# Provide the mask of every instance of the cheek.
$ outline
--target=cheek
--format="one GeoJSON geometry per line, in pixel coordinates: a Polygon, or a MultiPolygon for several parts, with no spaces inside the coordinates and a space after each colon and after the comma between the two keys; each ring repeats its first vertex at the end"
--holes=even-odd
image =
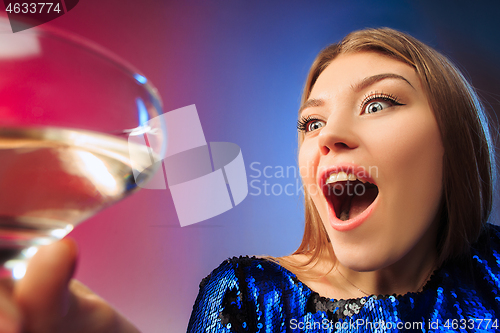
{"type": "Polygon", "coordinates": [[[370,128],[365,128],[363,132],[371,134],[365,137],[365,143],[369,150],[370,155],[377,161],[385,181],[391,182],[401,178],[396,176],[405,176],[409,173],[417,172],[424,173],[431,170],[434,175],[441,175],[442,169],[435,170],[436,166],[441,166],[444,152],[439,130],[437,123],[432,113],[429,109],[423,107],[419,107],[395,114],[393,117],[388,118],[381,124],[377,124],[377,130],[370,128]]]}
{"type": "Polygon", "coordinates": [[[436,122],[423,122],[406,129],[405,134],[401,133],[400,138],[395,140],[393,146],[393,158],[389,158],[393,165],[392,170],[395,174],[399,174],[403,177],[412,177],[404,179],[404,181],[419,184],[418,179],[413,178],[420,177],[420,181],[424,179],[429,179],[440,180],[442,175],[442,163],[444,152],[438,128],[436,122]]]}
{"type": "Polygon", "coordinates": [[[413,215],[420,220],[432,220],[437,212],[442,192],[442,163],[444,152],[438,126],[433,117],[412,118],[411,126],[399,126],[382,138],[385,142],[385,146],[390,148],[380,153],[380,168],[384,182],[390,190],[387,194],[391,203],[397,207],[396,211],[403,216],[413,215]]]}

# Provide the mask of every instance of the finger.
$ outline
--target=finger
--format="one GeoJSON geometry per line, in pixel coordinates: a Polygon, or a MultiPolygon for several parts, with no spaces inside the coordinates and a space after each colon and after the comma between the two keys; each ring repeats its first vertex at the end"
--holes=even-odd
{"type": "Polygon", "coordinates": [[[74,272],[76,266],[77,252],[76,243],[70,239],[64,239],[53,244],[40,248],[36,255],[31,259],[24,278],[17,283],[14,290],[14,298],[20,306],[24,316],[24,331],[32,333],[49,333],[57,332],[59,326],[62,318],[68,309],[69,303],[69,297],[68,284],[74,272]]]}
{"type": "Polygon", "coordinates": [[[139,330],[124,317],[114,309],[103,299],[97,295],[79,281],[73,280],[70,283],[71,301],[71,305],[62,327],[62,332],[85,333],[89,332],[98,333],[139,333],[139,330]]]}
{"type": "Polygon", "coordinates": [[[19,310],[12,300],[12,295],[13,285],[12,280],[5,279],[0,282],[0,333],[16,333],[20,332],[21,324],[21,315],[19,310]]]}

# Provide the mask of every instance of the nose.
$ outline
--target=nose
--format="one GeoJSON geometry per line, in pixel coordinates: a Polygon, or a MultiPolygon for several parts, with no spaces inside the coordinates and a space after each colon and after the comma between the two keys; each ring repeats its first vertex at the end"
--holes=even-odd
{"type": "Polygon", "coordinates": [[[354,120],[348,114],[343,114],[340,112],[333,112],[328,119],[326,124],[321,130],[318,141],[320,148],[320,152],[324,155],[331,153],[338,153],[344,151],[348,151],[357,148],[359,145],[359,141],[354,128],[354,120]]]}

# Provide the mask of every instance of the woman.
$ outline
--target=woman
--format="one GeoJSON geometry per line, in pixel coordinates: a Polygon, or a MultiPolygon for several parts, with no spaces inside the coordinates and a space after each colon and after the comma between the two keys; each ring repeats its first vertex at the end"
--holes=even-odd
{"type": "MultiPolygon", "coordinates": [[[[320,53],[308,76],[299,115],[299,163],[305,191],[306,223],[303,241],[296,253],[284,258],[234,258],[226,261],[202,282],[188,328],[188,332],[272,332],[395,331],[405,329],[421,331],[497,330],[500,311],[496,295],[500,295],[498,243],[500,231],[486,223],[491,209],[494,178],[493,148],[482,108],[469,84],[444,57],[411,37],[390,29],[356,31],[320,53]]],[[[69,283],[76,258],[75,244],[66,240],[40,250],[32,261],[24,279],[12,290],[4,286],[4,297],[0,297],[0,326],[4,332],[18,332],[21,326],[27,332],[135,332],[138,331],[100,299],[75,282],[69,283]]]]}
{"type": "Polygon", "coordinates": [[[299,113],[299,164],[305,192],[306,222],[304,238],[298,250],[291,256],[274,260],[267,258],[234,258],[225,262],[202,282],[189,325],[188,332],[374,331],[389,331],[403,329],[453,331],[459,329],[495,331],[499,324],[500,307],[495,295],[500,294],[498,246],[500,231],[486,224],[491,210],[494,172],[493,149],[483,110],[473,90],[459,72],[442,55],[411,37],[391,29],[369,29],[352,33],[339,43],[328,47],[319,54],[309,73],[299,113]]]}

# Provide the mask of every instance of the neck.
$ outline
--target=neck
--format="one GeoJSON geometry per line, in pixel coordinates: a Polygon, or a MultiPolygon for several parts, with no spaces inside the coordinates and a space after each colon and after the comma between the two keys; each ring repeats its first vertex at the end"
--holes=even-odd
{"type": "Polygon", "coordinates": [[[390,295],[394,294],[401,295],[410,292],[420,292],[430,277],[435,268],[436,256],[429,256],[429,257],[417,264],[405,265],[401,262],[376,271],[368,272],[359,272],[353,271],[339,264],[336,267],[332,272],[333,284],[341,287],[336,289],[341,291],[341,298],[352,298],[365,296],[374,294],[377,295],[390,295]]]}
{"type": "Polygon", "coordinates": [[[294,255],[279,261],[296,274],[298,278],[322,296],[334,299],[346,299],[362,297],[369,295],[403,295],[409,292],[420,292],[437,266],[438,253],[435,246],[437,232],[431,228],[430,233],[425,237],[403,257],[396,262],[376,270],[360,272],[350,269],[337,260],[332,252],[324,252],[316,262],[307,264],[310,257],[306,255],[294,255]]]}
{"type": "Polygon", "coordinates": [[[408,253],[403,258],[392,264],[377,270],[365,272],[360,272],[352,270],[337,261],[333,269],[327,274],[324,277],[332,287],[330,294],[334,295],[336,299],[344,299],[361,297],[369,295],[390,295],[394,294],[401,295],[411,292],[420,292],[432,273],[436,269],[438,255],[435,246],[435,237],[426,237],[427,241],[420,242],[408,253]]]}

